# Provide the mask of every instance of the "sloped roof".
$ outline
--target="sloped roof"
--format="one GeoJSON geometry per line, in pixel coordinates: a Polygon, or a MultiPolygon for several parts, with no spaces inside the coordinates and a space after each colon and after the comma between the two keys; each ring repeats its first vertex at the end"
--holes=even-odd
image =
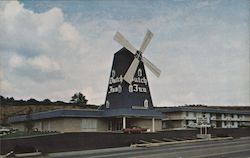
{"type": "Polygon", "coordinates": [[[186,112],[184,111],[191,112],[202,112],[213,113],[217,113],[234,114],[239,114],[250,115],[250,111],[233,110],[224,109],[220,109],[207,107],[167,107],[163,108],[158,108],[157,111],[159,111],[163,113],[170,112],[186,112]]]}
{"type": "Polygon", "coordinates": [[[60,110],[56,110],[44,112],[35,113],[31,114],[29,118],[27,118],[27,115],[22,115],[9,118],[9,122],[13,123],[16,122],[21,122],[25,121],[29,119],[34,120],[38,120],[54,118],[101,118],[116,117],[120,116],[135,117],[139,117],[152,118],[152,117],[156,118],[160,118],[162,117],[162,113],[154,110],[146,109],[110,109],[103,111],[105,110],[80,110],[58,109],[60,110]]]}
{"type": "Polygon", "coordinates": [[[103,111],[102,116],[105,117],[110,117],[121,116],[138,117],[148,117],[161,118],[163,117],[162,113],[153,109],[133,109],[126,108],[122,109],[110,109],[103,111]]]}

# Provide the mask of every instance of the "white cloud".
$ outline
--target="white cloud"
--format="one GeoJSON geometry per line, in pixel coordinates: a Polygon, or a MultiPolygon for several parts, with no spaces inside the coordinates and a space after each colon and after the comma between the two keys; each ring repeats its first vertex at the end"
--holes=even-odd
{"type": "Polygon", "coordinates": [[[71,24],[65,23],[62,26],[61,24],[59,31],[62,37],[62,39],[66,41],[67,42],[69,42],[71,47],[73,48],[78,45],[78,44],[80,40],[80,39],[79,35],[77,31],[71,24]]]}
{"type": "Polygon", "coordinates": [[[42,56],[38,56],[34,58],[28,59],[26,63],[27,63],[28,66],[32,66],[38,68],[36,69],[40,69],[44,71],[56,71],[60,70],[60,67],[58,63],[52,60],[46,56],[44,55],[40,55],[42,56]]]}
{"type": "Polygon", "coordinates": [[[20,3],[16,1],[12,1],[8,3],[7,3],[5,7],[5,8],[2,13],[3,13],[5,18],[11,20],[13,20],[16,16],[22,12],[23,12],[23,4],[18,4],[20,3]]]}
{"type": "Polygon", "coordinates": [[[43,35],[47,35],[48,33],[53,32],[59,28],[57,27],[61,27],[63,23],[64,20],[62,10],[58,8],[53,8],[47,12],[40,14],[32,14],[31,18],[34,18],[35,23],[37,26],[38,35],[43,36],[43,35]]]}
{"type": "Polygon", "coordinates": [[[20,56],[16,54],[15,54],[10,58],[9,63],[10,67],[14,68],[22,66],[24,63],[24,59],[20,56]]]}
{"type": "Polygon", "coordinates": [[[2,69],[0,69],[0,91],[1,93],[12,92],[10,91],[14,88],[13,87],[9,82],[9,81],[5,79],[4,73],[2,69]]]}

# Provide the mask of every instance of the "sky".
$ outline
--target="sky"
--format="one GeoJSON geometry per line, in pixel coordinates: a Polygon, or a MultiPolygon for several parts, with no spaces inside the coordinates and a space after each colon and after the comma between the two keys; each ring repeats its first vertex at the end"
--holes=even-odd
{"type": "Polygon", "coordinates": [[[1,95],[18,99],[25,99],[34,98],[38,100],[49,98],[53,101],[60,100],[68,102],[75,92],[81,92],[88,98],[88,103],[99,105],[104,103],[114,53],[121,49],[120,45],[112,39],[117,31],[121,32],[135,48],[139,48],[148,28],[153,32],[154,36],[146,50],[144,55],[162,71],[161,77],[157,78],[146,68],[150,88],[154,106],[172,106],[190,104],[198,104],[228,106],[250,106],[250,81],[249,66],[250,58],[249,52],[250,0],[157,0],[153,1],[147,0],[73,0],[69,1],[63,0],[50,1],[46,0],[23,0],[17,1],[0,1],[0,89],[1,95]]]}

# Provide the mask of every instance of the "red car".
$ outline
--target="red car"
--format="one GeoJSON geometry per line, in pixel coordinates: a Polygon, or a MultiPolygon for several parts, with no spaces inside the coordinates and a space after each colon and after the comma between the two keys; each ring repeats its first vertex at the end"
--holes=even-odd
{"type": "Polygon", "coordinates": [[[123,129],[121,130],[125,133],[133,134],[131,133],[140,133],[145,132],[148,130],[146,128],[136,127],[132,127],[123,129]]]}

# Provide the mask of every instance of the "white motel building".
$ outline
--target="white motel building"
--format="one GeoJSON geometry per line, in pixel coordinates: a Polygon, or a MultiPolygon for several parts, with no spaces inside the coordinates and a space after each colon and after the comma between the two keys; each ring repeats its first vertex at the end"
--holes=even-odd
{"type": "Polygon", "coordinates": [[[213,128],[237,128],[250,125],[250,111],[229,110],[225,109],[221,109],[209,107],[193,107],[184,106],[180,107],[171,107],[159,108],[158,110],[162,112],[164,114],[164,118],[162,120],[162,127],[163,129],[174,128],[188,128],[197,127],[197,121],[199,118],[203,118],[207,119],[207,124],[211,126],[213,128]]]}

